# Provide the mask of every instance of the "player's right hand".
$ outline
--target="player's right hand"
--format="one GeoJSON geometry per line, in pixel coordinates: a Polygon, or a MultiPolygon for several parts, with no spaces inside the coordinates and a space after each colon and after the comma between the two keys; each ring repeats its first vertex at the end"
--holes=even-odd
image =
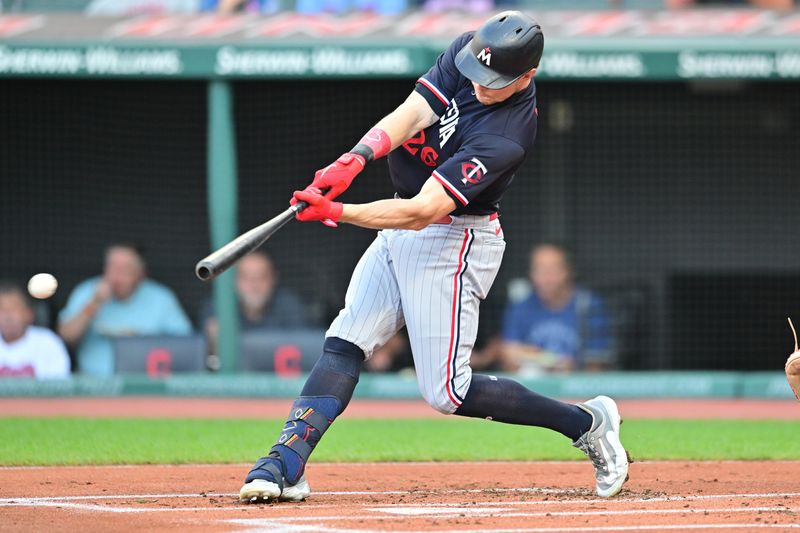
{"type": "Polygon", "coordinates": [[[315,187],[311,186],[301,191],[295,191],[289,205],[294,205],[299,202],[305,202],[309,205],[296,214],[296,219],[302,221],[320,221],[324,224],[330,227],[338,227],[337,223],[342,214],[343,208],[343,204],[339,202],[335,202],[323,195],[321,190],[315,187]]]}
{"type": "Polygon", "coordinates": [[[349,187],[355,177],[364,169],[366,162],[364,158],[360,155],[352,153],[346,153],[341,156],[333,163],[323,168],[316,171],[314,179],[311,185],[305,189],[307,190],[311,187],[322,190],[328,190],[324,195],[327,199],[332,200],[336,198],[349,187]]]}

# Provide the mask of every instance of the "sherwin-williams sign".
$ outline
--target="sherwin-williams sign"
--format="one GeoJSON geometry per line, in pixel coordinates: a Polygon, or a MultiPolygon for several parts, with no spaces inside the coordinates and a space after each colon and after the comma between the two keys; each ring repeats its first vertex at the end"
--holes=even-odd
{"type": "Polygon", "coordinates": [[[148,75],[171,76],[182,75],[184,68],[180,51],[173,48],[132,50],[123,48],[104,46],[83,48],[69,47],[13,47],[0,45],[0,74],[71,76],[77,75],[120,76],[135,76],[148,75]]]}
{"type": "Polygon", "coordinates": [[[403,48],[347,48],[332,46],[285,48],[281,47],[242,48],[233,46],[186,48],[154,45],[150,47],[100,46],[56,46],[52,45],[32,46],[0,45],[0,76],[84,76],[115,77],[295,77],[318,76],[411,76],[428,67],[429,53],[409,47],[403,48]]]}

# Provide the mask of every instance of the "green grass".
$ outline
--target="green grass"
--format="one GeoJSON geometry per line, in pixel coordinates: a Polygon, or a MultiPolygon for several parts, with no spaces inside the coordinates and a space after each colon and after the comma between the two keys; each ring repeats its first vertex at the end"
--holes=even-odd
{"type": "MultiPolygon", "coordinates": [[[[11,465],[194,463],[250,462],[263,454],[279,431],[282,423],[278,420],[180,420],[170,419],[0,418],[0,464],[11,465]]],[[[548,460],[576,460],[584,457],[563,437],[547,430],[507,425],[478,420],[448,418],[443,420],[341,420],[332,426],[314,454],[314,460],[339,462],[386,461],[548,460]]],[[[626,420],[622,430],[623,441],[634,458],[642,460],[671,459],[703,460],[730,459],[800,459],[800,423],[779,421],[740,421],[626,420]]]]}

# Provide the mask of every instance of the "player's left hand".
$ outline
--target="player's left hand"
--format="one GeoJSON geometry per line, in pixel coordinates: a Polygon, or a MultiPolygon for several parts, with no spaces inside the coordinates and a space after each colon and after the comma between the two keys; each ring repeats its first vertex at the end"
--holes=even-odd
{"type": "Polygon", "coordinates": [[[314,179],[311,185],[305,189],[307,190],[312,187],[326,191],[325,196],[332,201],[349,187],[356,176],[364,169],[366,162],[363,156],[352,153],[345,153],[338,158],[335,162],[323,168],[316,171],[314,179]]]}
{"type": "Polygon", "coordinates": [[[322,193],[321,189],[314,187],[309,187],[301,191],[295,191],[289,204],[294,205],[298,202],[302,201],[307,203],[308,207],[297,213],[296,218],[301,221],[320,221],[324,224],[330,227],[337,227],[343,210],[343,204],[339,202],[335,202],[322,193]]]}

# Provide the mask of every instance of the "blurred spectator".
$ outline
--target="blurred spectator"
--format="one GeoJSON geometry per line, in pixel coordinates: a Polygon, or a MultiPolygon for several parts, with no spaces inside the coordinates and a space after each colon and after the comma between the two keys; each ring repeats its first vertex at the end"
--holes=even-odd
{"type": "Polygon", "coordinates": [[[213,11],[221,13],[273,13],[279,11],[281,6],[279,0],[200,0],[200,11],[213,11]]]}
{"type": "MultiPolygon", "coordinates": [[[[263,329],[287,329],[309,327],[307,312],[300,298],[290,289],[278,286],[278,275],[270,257],[265,252],[257,251],[242,257],[236,269],[236,286],[241,332],[263,329]]],[[[201,322],[207,335],[210,352],[215,354],[219,328],[212,303],[208,301],[201,312],[201,322]]]]}
{"type": "MultiPolygon", "coordinates": [[[[472,13],[487,13],[495,8],[495,0],[425,0],[423,4],[423,9],[428,12],[439,13],[447,11],[464,11],[472,13]]],[[[505,2],[507,6],[511,2],[505,2]]]]}
{"type": "Polygon", "coordinates": [[[545,371],[570,371],[577,368],[599,370],[608,366],[610,353],[609,322],[602,300],[588,290],[575,287],[571,261],[568,253],[564,247],[556,244],[543,244],[534,248],[530,257],[529,277],[533,290],[529,296],[508,306],[504,317],[502,354],[503,366],[506,370],[533,373],[545,371]]]}
{"type": "Polygon", "coordinates": [[[8,283],[0,283],[0,377],[34,377],[38,379],[61,379],[69,377],[70,365],[68,353],[61,339],[49,329],[33,325],[34,313],[27,295],[18,286],[8,283]]]}
{"type": "Polygon", "coordinates": [[[111,16],[159,15],[174,13],[192,13],[198,11],[198,0],[92,0],[86,9],[86,13],[90,15],[111,16]]]}
{"type": "Polygon", "coordinates": [[[143,256],[136,246],[131,244],[114,244],[106,250],[103,277],[94,277],[79,284],[72,292],[65,307],[59,315],[59,333],[70,346],[77,346],[78,366],[81,373],[97,376],[111,376],[114,371],[114,357],[111,339],[117,337],[145,335],[189,335],[193,329],[172,290],[146,277],[146,266],[143,256]]]}
{"type": "Polygon", "coordinates": [[[408,8],[408,4],[407,0],[297,0],[296,10],[301,13],[311,14],[318,13],[329,13],[336,14],[345,13],[351,11],[368,11],[379,14],[388,15],[392,15],[402,13],[408,8]]]}

